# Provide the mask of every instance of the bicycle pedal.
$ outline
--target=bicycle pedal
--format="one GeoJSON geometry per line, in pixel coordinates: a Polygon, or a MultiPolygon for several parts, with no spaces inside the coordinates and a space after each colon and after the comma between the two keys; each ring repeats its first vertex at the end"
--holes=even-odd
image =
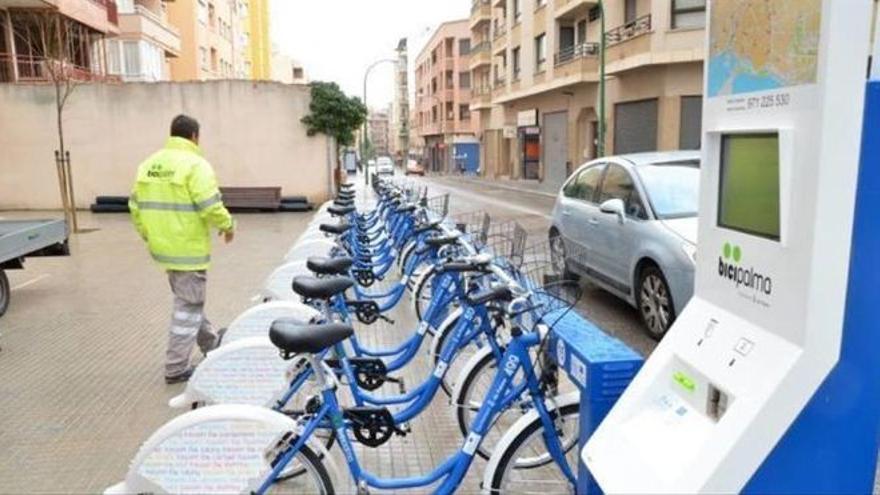
{"type": "Polygon", "coordinates": [[[400,436],[405,436],[413,432],[409,422],[405,422],[395,427],[395,432],[400,436]]]}

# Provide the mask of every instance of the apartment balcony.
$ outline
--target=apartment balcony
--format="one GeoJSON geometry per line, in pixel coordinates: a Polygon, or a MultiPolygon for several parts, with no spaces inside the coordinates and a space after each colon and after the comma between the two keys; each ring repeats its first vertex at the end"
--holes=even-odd
{"type": "Polygon", "coordinates": [[[598,0],[554,0],[554,17],[558,20],[570,21],[585,15],[594,7],[598,4],[598,0]]]}
{"type": "Polygon", "coordinates": [[[113,35],[118,34],[118,12],[115,0],[0,0],[0,8],[39,9],[46,9],[50,12],[57,12],[65,17],[76,21],[99,33],[113,35]]]}
{"type": "Polygon", "coordinates": [[[493,40],[492,44],[493,54],[498,54],[506,50],[508,43],[508,38],[506,26],[502,25],[500,32],[497,28],[493,36],[493,40]]]}
{"type": "Polygon", "coordinates": [[[631,57],[651,52],[651,45],[652,21],[651,14],[640,17],[628,23],[605,32],[606,54],[606,63],[610,65],[631,57]]]}
{"type": "Polygon", "coordinates": [[[581,43],[564,48],[554,55],[554,78],[558,79],[563,78],[570,78],[575,82],[594,82],[598,81],[598,58],[600,47],[598,43],[581,43]]]}
{"type": "Polygon", "coordinates": [[[506,4],[507,0],[491,0],[491,6],[494,8],[504,8],[506,4]]]}
{"type": "Polygon", "coordinates": [[[487,40],[474,46],[470,52],[469,69],[474,70],[480,67],[491,65],[491,44],[487,40]]]}
{"type": "Polygon", "coordinates": [[[490,4],[490,0],[473,0],[469,26],[472,31],[481,24],[491,21],[492,8],[490,4]]]}
{"type": "Polygon", "coordinates": [[[476,86],[472,88],[472,93],[470,105],[470,109],[473,111],[487,109],[491,108],[492,104],[493,88],[487,85],[485,86],[476,86]]]}
{"type": "Polygon", "coordinates": [[[175,57],[180,55],[181,49],[181,41],[180,32],[159,15],[139,4],[134,6],[134,11],[130,13],[124,13],[120,15],[120,28],[123,38],[148,39],[164,49],[167,54],[175,57]]]}
{"type": "Polygon", "coordinates": [[[110,75],[94,68],[82,66],[71,63],[63,63],[43,57],[10,54],[0,52],[0,83],[17,82],[51,82],[55,76],[60,80],[69,80],[79,82],[121,82],[121,77],[110,75]]]}

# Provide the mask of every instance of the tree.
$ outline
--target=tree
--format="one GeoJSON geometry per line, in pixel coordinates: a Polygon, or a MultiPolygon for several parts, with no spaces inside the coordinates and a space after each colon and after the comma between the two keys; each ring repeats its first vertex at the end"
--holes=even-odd
{"type": "Polygon", "coordinates": [[[87,65],[91,47],[91,35],[83,25],[69,19],[57,12],[46,10],[16,12],[16,18],[20,27],[15,32],[27,54],[18,55],[25,62],[19,66],[25,67],[31,77],[38,79],[44,79],[53,86],[55,95],[55,112],[58,141],[58,147],[56,151],[56,164],[63,208],[73,231],[78,232],[73,182],[69,159],[69,152],[66,147],[64,128],[64,111],[71,96],[79,84],[92,76],[87,65]]]}
{"type": "Polygon", "coordinates": [[[354,141],[354,132],[365,122],[367,115],[367,108],[358,97],[349,97],[343,93],[337,84],[332,82],[311,82],[311,94],[310,113],[301,120],[307,126],[307,135],[312,136],[322,133],[335,138],[337,148],[352,145],[354,141]]]}

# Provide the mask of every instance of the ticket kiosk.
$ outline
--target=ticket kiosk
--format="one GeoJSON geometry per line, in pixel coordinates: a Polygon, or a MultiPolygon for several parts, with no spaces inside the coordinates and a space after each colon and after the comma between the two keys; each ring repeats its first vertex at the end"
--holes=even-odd
{"type": "Polygon", "coordinates": [[[880,90],[869,82],[865,101],[872,1],[868,0],[710,0],[708,4],[700,216],[695,296],[582,451],[582,459],[605,493],[734,493],[815,493],[828,492],[869,493],[873,490],[880,412],[880,375],[877,356],[880,349],[880,265],[875,259],[880,253],[880,90]]]}

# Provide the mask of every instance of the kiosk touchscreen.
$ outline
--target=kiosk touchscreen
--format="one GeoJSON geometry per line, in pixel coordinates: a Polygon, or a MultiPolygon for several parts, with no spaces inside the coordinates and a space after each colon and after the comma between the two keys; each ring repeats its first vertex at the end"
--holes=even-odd
{"type": "Polygon", "coordinates": [[[788,491],[807,484],[814,493],[836,485],[871,491],[874,465],[869,459],[870,473],[859,473],[859,482],[836,484],[840,459],[846,460],[846,439],[829,425],[863,420],[873,428],[860,433],[872,443],[864,451],[876,461],[876,406],[858,408],[858,401],[876,402],[855,377],[850,390],[827,391],[829,377],[842,357],[863,116],[872,1],[868,0],[709,0],[707,10],[707,51],[704,99],[700,216],[695,295],[581,453],[583,461],[605,493],[716,493],[788,491]]]}

